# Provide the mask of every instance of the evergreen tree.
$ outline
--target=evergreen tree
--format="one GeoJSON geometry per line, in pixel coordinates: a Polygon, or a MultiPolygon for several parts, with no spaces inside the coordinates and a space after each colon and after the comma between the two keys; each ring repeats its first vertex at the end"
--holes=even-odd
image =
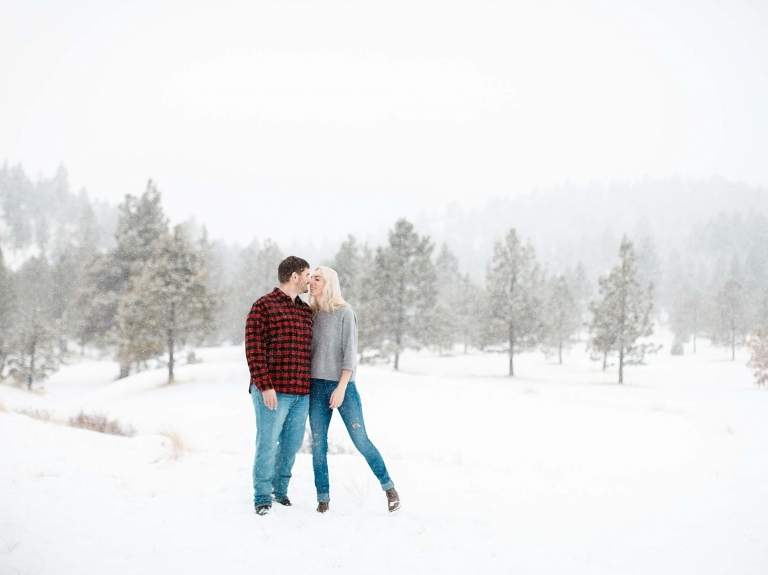
{"type": "Polygon", "coordinates": [[[71,251],[65,251],[59,255],[52,269],[52,297],[51,306],[52,318],[57,331],[56,338],[58,346],[62,353],[68,353],[68,339],[76,334],[76,318],[73,314],[80,284],[78,264],[71,251]]]}
{"type": "Polygon", "coordinates": [[[380,279],[378,276],[375,253],[366,243],[360,247],[358,263],[359,267],[357,286],[352,290],[356,301],[350,301],[358,320],[358,346],[361,362],[365,361],[365,349],[382,349],[382,344],[385,336],[380,319],[383,312],[383,301],[379,296],[378,283],[380,279]]]}
{"type": "Polygon", "coordinates": [[[436,273],[431,258],[433,246],[428,237],[421,237],[415,231],[413,225],[404,219],[399,219],[389,234],[388,246],[378,248],[376,253],[377,283],[380,299],[380,319],[383,333],[392,343],[395,357],[394,364],[395,371],[399,368],[399,357],[402,350],[408,347],[419,347],[429,341],[430,322],[436,302],[436,273]]]}
{"type": "Polygon", "coordinates": [[[695,354],[697,350],[697,339],[701,327],[702,311],[702,295],[700,291],[692,286],[687,288],[674,294],[670,314],[670,327],[675,337],[675,341],[681,343],[686,343],[689,339],[693,338],[693,353],[695,354]]]}
{"type": "Polygon", "coordinates": [[[349,302],[354,309],[360,298],[362,271],[362,264],[361,247],[353,235],[348,235],[347,239],[343,242],[331,265],[331,267],[338,273],[340,285],[344,299],[349,302]]]}
{"type": "Polygon", "coordinates": [[[564,348],[570,347],[573,334],[577,332],[580,326],[578,307],[563,276],[551,278],[548,285],[548,295],[546,307],[546,335],[544,341],[545,351],[557,350],[558,360],[562,365],[562,352],[564,348]]]}
{"type": "Polygon", "coordinates": [[[593,284],[588,278],[584,265],[580,260],[574,270],[568,269],[565,273],[565,277],[568,289],[572,296],[577,308],[579,323],[579,329],[588,324],[589,316],[589,303],[594,291],[593,284]]]}
{"type": "Polygon", "coordinates": [[[488,324],[493,330],[493,336],[496,341],[507,341],[509,348],[509,375],[514,377],[514,356],[516,352],[534,348],[539,343],[543,330],[543,317],[541,313],[543,300],[543,277],[532,246],[523,244],[520,240],[515,229],[510,229],[504,240],[497,241],[494,246],[494,254],[488,268],[486,284],[491,298],[489,314],[486,318],[488,324]]]}
{"type": "Polygon", "coordinates": [[[760,325],[756,330],[756,332],[750,340],[749,344],[752,354],[747,366],[752,368],[758,386],[764,386],[768,385],[768,332],[760,325]]]}
{"type": "Polygon", "coordinates": [[[120,378],[130,374],[131,363],[127,349],[133,349],[134,343],[119,339],[128,332],[119,325],[119,317],[128,318],[126,314],[118,315],[121,305],[125,310],[127,303],[120,301],[133,290],[134,279],[138,278],[155,251],[161,239],[167,235],[167,220],[162,210],[160,193],[154,183],[150,180],[144,193],[138,198],[127,194],[119,209],[116,240],[116,247],[104,257],[94,256],[86,272],[88,286],[81,295],[80,305],[88,305],[87,322],[81,329],[81,334],[94,334],[101,345],[112,344],[116,346],[120,360],[120,378]]]}
{"type": "Polygon", "coordinates": [[[430,323],[430,342],[437,347],[440,354],[445,350],[450,350],[454,343],[462,339],[461,329],[462,325],[458,312],[463,311],[463,278],[460,273],[458,260],[444,242],[436,262],[437,292],[437,300],[430,323]]]}
{"type": "Polygon", "coordinates": [[[11,353],[14,337],[14,333],[16,325],[16,296],[13,284],[13,278],[10,270],[6,268],[2,249],[0,247],[0,381],[5,377],[7,362],[11,353]]]}
{"type": "Polygon", "coordinates": [[[632,243],[624,236],[619,251],[620,263],[610,271],[609,275],[599,279],[599,300],[592,303],[593,321],[591,328],[592,337],[591,348],[603,355],[604,367],[608,353],[617,352],[619,360],[619,383],[623,383],[624,365],[642,364],[646,353],[657,351],[659,348],[649,343],[638,343],[639,338],[650,336],[653,331],[650,315],[652,310],[653,292],[652,283],[642,288],[637,279],[638,273],[636,257],[632,243]]]}
{"type": "Polygon", "coordinates": [[[743,342],[749,331],[746,310],[746,305],[742,285],[734,279],[728,279],[717,294],[715,302],[715,322],[713,326],[713,339],[716,344],[730,347],[732,351],[732,359],[735,360],[735,346],[743,342]]]}
{"type": "Polygon", "coordinates": [[[359,244],[354,236],[350,235],[342,244],[332,263],[332,267],[338,272],[343,297],[354,309],[358,322],[358,350],[361,362],[366,362],[365,349],[380,348],[383,336],[380,324],[377,320],[380,312],[380,303],[376,286],[378,282],[374,253],[367,244],[359,244]]]}
{"type": "Polygon", "coordinates": [[[278,286],[277,269],[284,256],[278,245],[268,238],[261,249],[255,239],[251,245],[241,251],[236,273],[236,283],[233,290],[224,295],[225,319],[227,327],[227,338],[235,345],[242,344],[244,340],[245,322],[248,312],[255,301],[278,286]]]}
{"type": "Polygon", "coordinates": [[[136,350],[143,354],[154,351],[162,345],[168,354],[168,383],[174,382],[175,353],[179,344],[197,343],[215,330],[214,319],[219,297],[210,290],[202,253],[193,250],[185,235],[182,226],[177,226],[172,235],[162,239],[155,253],[145,267],[142,274],[135,282],[131,304],[126,310],[128,318],[135,319],[134,310],[140,310],[137,322],[121,321],[121,329],[127,333],[120,339],[134,346],[138,343],[144,344],[136,350]]]}
{"type": "Polygon", "coordinates": [[[57,369],[62,356],[61,352],[56,350],[57,329],[51,311],[52,291],[52,273],[49,265],[44,258],[33,257],[27,260],[19,271],[16,283],[17,317],[15,338],[11,356],[8,362],[10,368],[9,373],[17,382],[26,384],[29,389],[36,382],[44,380],[49,374],[57,369]]]}

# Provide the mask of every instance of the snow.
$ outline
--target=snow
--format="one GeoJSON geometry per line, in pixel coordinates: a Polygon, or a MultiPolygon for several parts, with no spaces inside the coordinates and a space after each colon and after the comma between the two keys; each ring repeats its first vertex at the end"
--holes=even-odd
{"type": "Polygon", "coordinates": [[[331,427],[331,492],[331,512],[317,515],[310,456],[299,453],[290,490],[293,508],[274,507],[271,516],[257,517],[252,510],[251,473],[255,429],[242,347],[195,350],[204,363],[177,366],[177,383],[167,387],[163,369],[146,371],[116,382],[117,364],[89,359],[61,369],[36,393],[0,385],[0,437],[0,573],[102,574],[107,573],[448,573],[617,574],[628,573],[765,574],[768,570],[768,393],[755,387],[743,350],[732,363],[728,350],[700,345],[698,355],[669,356],[669,337],[663,337],[665,348],[645,366],[627,367],[625,386],[616,385],[615,366],[604,373],[579,346],[566,355],[562,367],[534,352],[516,357],[516,379],[506,378],[507,358],[502,353],[438,356],[425,352],[403,354],[400,374],[385,366],[361,366],[357,378],[370,435],[382,453],[404,504],[396,514],[387,514],[386,499],[364,461],[353,449],[338,416],[331,427]],[[109,436],[61,424],[80,411],[103,413],[138,430],[133,438],[109,436]],[[21,410],[48,410],[53,420],[45,422],[17,412],[21,410]],[[169,435],[177,434],[187,448],[176,459],[169,435]]]}

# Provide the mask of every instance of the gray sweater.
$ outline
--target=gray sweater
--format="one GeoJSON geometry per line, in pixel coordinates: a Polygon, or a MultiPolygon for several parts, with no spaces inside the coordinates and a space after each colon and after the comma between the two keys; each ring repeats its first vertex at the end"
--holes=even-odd
{"type": "Polygon", "coordinates": [[[350,381],[355,381],[357,356],[357,319],[351,307],[347,306],[331,312],[318,311],[314,317],[313,332],[311,350],[311,378],[339,381],[343,369],[349,369],[353,371],[350,381]]]}

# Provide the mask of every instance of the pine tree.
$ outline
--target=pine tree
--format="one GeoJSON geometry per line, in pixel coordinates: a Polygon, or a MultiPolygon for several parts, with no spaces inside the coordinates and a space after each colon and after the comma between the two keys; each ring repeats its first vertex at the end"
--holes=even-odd
{"type": "Polygon", "coordinates": [[[2,249],[0,247],[0,381],[6,376],[6,366],[11,352],[16,324],[16,296],[13,284],[13,277],[10,270],[6,268],[2,249]]]}
{"type": "Polygon", "coordinates": [[[134,332],[119,324],[120,317],[128,319],[127,313],[119,314],[120,308],[126,309],[128,302],[120,302],[124,298],[132,299],[129,295],[133,289],[134,280],[140,276],[145,266],[154,253],[161,239],[167,235],[167,220],[162,209],[160,193],[154,183],[150,180],[144,193],[138,198],[127,194],[120,207],[116,235],[116,247],[103,257],[97,255],[91,260],[85,273],[87,284],[81,295],[79,305],[89,306],[86,323],[81,328],[81,336],[92,333],[102,346],[112,344],[117,348],[120,361],[120,378],[130,374],[131,363],[129,350],[135,348],[135,343],[119,339],[121,335],[134,332]]]}
{"type": "Polygon", "coordinates": [[[462,278],[459,268],[459,261],[444,242],[436,261],[437,291],[437,301],[432,318],[430,318],[430,342],[437,347],[440,354],[445,350],[450,350],[456,342],[461,339],[461,320],[458,313],[463,303],[462,298],[462,278]]]}
{"type": "Polygon", "coordinates": [[[692,286],[686,289],[678,292],[673,295],[672,306],[670,312],[670,327],[675,337],[675,341],[681,343],[686,343],[692,336],[693,342],[693,353],[695,354],[697,350],[697,339],[701,327],[702,309],[702,295],[700,291],[692,286]]]}
{"type": "MultiPolygon", "coordinates": [[[[73,312],[72,334],[80,346],[81,357],[85,352],[85,345],[94,340],[100,330],[95,327],[93,301],[97,294],[99,285],[98,278],[89,275],[93,268],[98,268],[94,261],[99,257],[102,238],[102,231],[98,223],[95,212],[85,196],[81,200],[86,202],[81,212],[77,229],[74,235],[74,245],[73,250],[76,267],[76,272],[74,292],[76,296],[72,302],[73,312]]],[[[103,309],[97,305],[96,310],[103,309]]]]}
{"type": "Polygon", "coordinates": [[[749,331],[743,289],[740,283],[734,279],[728,279],[717,294],[715,302],[715,323],[713,327],[713,339],[717,344],[730,347],[732,351],[732,360],[735,360],[735,351],[737,344],[743,342],[749,331]]]}
{"type": "Polygon", "coordinates": [[[63,353],[67,353],[68,339],[76,334],[76,318],[73,314],[80,284],[78,264],[71,251],[65,251],[59,255],[52,269],[52,318],[57,331],[56,338],[58,347],[63,353]]]}
{"type": "Polygon", "coordinates": [[[654,330],[649,316],[652,310],[653,292],[652,283],[642,288],[637,279],[638,273],[636,257],[632,243],[624,236],[619,251],[620,263],[610,271],[609,275],[599,279],[599,300],[592,303],[593,321],[591,327],[591,348],[603,355],[604,367],[608,353],[617,352],[619,360],[619,384],[623,383],[624,365],[642,364],[645,354],[660,349],[652,344],[638,342],[639,338],[651,336],[654,330]]]}
{"type": "Polygon", "coordinates": [[[543,277],[532,246],[521,243],[515,229],[510,229],[505,238],[496,242],[494,246],[494,254],[488,268],[486,284],[491,298],[489,314],[486,318],[488,325],[494,329],[494,339],[507,342],[509,347],[509,375],[514,377],[514,357],[517,352],[533,348],[539,343],[543,330],[543,318],[541,311],[543,300],[543,277]]]}
{"type": "MultiPolygon", "coordinates": [[[[133,325],[137,338],[131,338],[132,332],[120,339],[127,342],[143,342],[148,346],[140,352],[156,350],[161,345],[168,354],[168,383],[174,382],[175,353],[179,344],[198,343],[215,329],[214,317],[218,304],[218,296],[210,291],[203,255],[193,249],[186,237],[182,226],[177,226],[172,235],[162,239],[155,253],[145,267],[141,276],[136,280],[132,304],[127,313],[131,318],[133,310],[140,310],[139,321],[133,325]]],[[[121,322],[121,327],[129,325],[128,322],[121,322]]]]}
{"type": "Polygon", "coordinates": [[[568,269],[565,274],[566,282],[569,290],[577,307],[579,323],[579,329],[588,324],[589,316],[589,303],[594,291],[592,282],[588,279],[586,271],[583,264],[579,261],[574,270],[568,269]]]}
{"type": "Polygon", "coordinates": [[[564,276],[553,277],[549,282],[546,307],[546,335],[544,341],[545,351],[557,350],[558,360],[562,365],[562,353],[564,348],[570,347],[572,335],[578,331],[580,325],[578,308],[570,291],[564,276]]]}
{"type": "Polygon", "coordinates": [[[405,219],[399,219],[389,234],[389,242],[387,246],[378,248],[376,254],[376,263],[381,309],[380,319],[383,333],[392,343],[395,357],[394,364],[395,371],[399,369],[399,357],[402,350],[408,347],[419,347],[429,341],[429,322],[436,304],[436,273],[431,258],[433,246],[428,237],[421,237],[414,230],[414,226],[405,219]]]}
{"type": "Polygon", "coordinates": [[[267,239],[262,248],[255,239],[251,245],[241,250],[235,274],[236,279],[234,289],[224,295],[222,314],[227,325],[226,336],[234,345],[242,344],[244,340],[245,320],[250,308],[256,300],[278,286],[277,271],[279,264],[285,257],[279,247],[274,241],[267,239]]]}
{"type": "Polygon", "coordinates": [[[331,265],[338,273],[343,297],[354,308],[358,323],[358,350],[361,362],[366,362],[365,349],[380,348],[383,336],[380,324],[377,320],[380,312],[380,302],[375,287],[378,282],[374,253],[367,244],[360,244],[354,236],[350,235],[342,244],[331,265]]]}
{"type": "Polygon", "coordinates": [[[331,267],[337,272],[342,293],[345,300],[349,302],[354,309],[360,298],[362,269],[361,252],[361,248],[353,235],[348,235],[347,239],[342,243],[338,252],[332,262],[331,267]]]}
{"type": "Polygon", "coordinates": [[[56,348],[57,331],[52,314],[51,306],[52,296],[52,273],[49,265],[44,258],[34,257],[27,260],[19,270],[16,285],[16,299],[18,303],[16,318],[16,334],[11,356],[8,362],[10,368],[9,373],[17,382],[26,384],[29,390],[35,382],[43,381],[49,374],[57,369],[62,355],[56,348]]]}
{"type": "Polygon", "coordinates": [[[383,301],[379,296],[379,292],[376,287],[380,279],[378,276],[375,253],[366,243],[360,247],[358,263],[359,269],[357,283],[353,290],[355,300],[349,302],[353,306],[358,322],[358,348],[361,362],[365,361],[365,349],[376,349],[381,350],[385,335],[380,319],[383,313],[383,301]]]}
{"type": "Polygon", "coordinates": [[[768,385],[768,332],[760,325],[750,340],[749,344],[752,354],[747,366],[753,369],[755,379],[758,386],[764,386],[768,385]]]}

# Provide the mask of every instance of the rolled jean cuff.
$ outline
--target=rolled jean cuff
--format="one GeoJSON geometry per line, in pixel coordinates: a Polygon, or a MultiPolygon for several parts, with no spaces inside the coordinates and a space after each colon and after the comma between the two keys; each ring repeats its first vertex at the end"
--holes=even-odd
{"type": "Polygon", "coordinates": [[[381,484],[382,486],[382,490],[386,491],[394,487],[394,485],[393,481],[390,480],[385,483],[381,484]]]}
{"type": "Polygon", "coordinates": [[[331,500],[330,499],[329,493],[318,493],[317,495],[317,499],[318,503],[327,503],[331,500]]]}

